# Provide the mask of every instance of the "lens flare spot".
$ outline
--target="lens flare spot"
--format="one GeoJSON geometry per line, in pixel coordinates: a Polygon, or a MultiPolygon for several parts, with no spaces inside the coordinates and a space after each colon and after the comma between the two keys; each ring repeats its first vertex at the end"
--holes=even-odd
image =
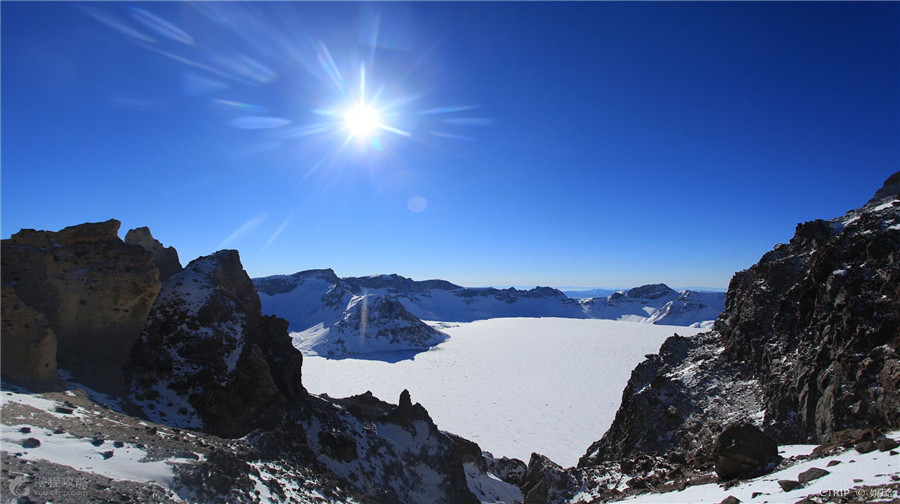
{"type": "Polygon", "coordinates": [[[409,210],[414,213],[418,213],[422,212],[426,210],[428,204],[427,200],[423,197],[419,196],[415,196],[409,200],[407,205],[409,210]]]}

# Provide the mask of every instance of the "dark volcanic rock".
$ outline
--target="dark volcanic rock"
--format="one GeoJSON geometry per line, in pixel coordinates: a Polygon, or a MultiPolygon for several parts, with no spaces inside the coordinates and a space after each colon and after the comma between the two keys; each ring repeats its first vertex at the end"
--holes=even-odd
{"type": "Polygon", "coordinates": [[[730,284],[726,310],[716,323],[728,357],[751,368],[765,388],[767,424],[783,442],[825,441],[842,429],[882,425],[900,427],[900,367],[898,351],[900,344],[900,213],[894,175],[874,199],[861,208],[831,221],[814,221],[798,225],[796,234],[789,244],[776,247],[750,269],[737,273],[730,284]]]}
{"type": "Polygon", "coordinates": [[[528,464],[524,483],[521,488],[525,497],[525,504],[545,504],[556,502],[561,489],[567,489],[570,478],[566,471],[546,457],[537,453],[533,453],[528,464]]]}
{"type": "Polygon", "coordinates": [[[587,467],[601,462],[635,457],[640,454],[675,452],[682,454],[706,452],[726,426],[757,413],[762,408],[762,394],[758,383],[741,371],[740,367],[721,358],[721,345],[716,333],[702,333],[690,339],[676,335],[663,342],[659,354],[651,355],[635,368],[623,393],[622,402],[611,427],[598,442],[593,443],[579,462],[579,467],[587,467]]]}
{"type": "Polygon", "coordinates": [[[273,428],[281,423],[289,399],[300,399],[306,394],[300,382],[302,356],[291,346],[285,324],[273,318],[261,316],[258,296],[235,251],[226,250],[195,260],[165,283],[153,308],[142,336],[131,355],[128,372],[133,400],[150,419],[171,425],[198,428],[226,437],[237,437],[257,428],[273,428]]]}
{"type": "Polygon", "coordinates": [[[777,444],[756,427],[749,424],[735,424],[727,428],[717,439],[712,451],[712,455],[716,472],[720,479],[726,480],[746,476],[755,476],[773,468],[779,460],[777,444]]]}
{"type": "MultiPolygon", "coordinates": [[[[24,229],[2,242],[2,282],[12,287],[21,302],[44,317],[55,335],[57,342],[57,361],[94,386],[104,389],[122,390],[121,367],[140,335],[152,304],[160,288],[159,275],[150,253],[140,247],[124,243],[118,236],[120,221],[110,220],[105,222],[81,224],[55,232],[24,229]]],[[[3,339],[20,337],[13,329],[8,335],[4,327],[3,339]]],[[[35,337],[22,334],[23,339],[35,337]]]]}
{"type": "Polygon", "coordinates": [[[802,472],[798,475],[798,479],[801,484],[806,484],[814,480],[825,476],[831,473],[826,470],[819,468],[814,467],[802,472]]]}
{"type": "Polygon", "coordinates": [[[718,318],[715,331],[690,338],[672,337],[664,343],[659,353],[637,366],[623,394],[623,402],[609,431],[589,449],[579,466],[645,453],[677,450],[687,454],[709,445],[727,423],[766,411],[762,430],[781,443],[823,442],[842,429],[874,426],[900,427],[900,221],[900,199],[887,183],[876,199],[838,219],[801,224],[790,244],[777,246],[750,269],[737,273],[731,283],[725,312],[718,318]]]}
{"type": "Polygon", "coordinates": [[[801,486],[801,482],[794,480],[778,480],[779,486],[786,492],[791,491],[801,486]]]}
{"type": "Polygon", "coordinates": [[[369,501],[381,503],[414,502],[427,502],[453,504],[477,504],[479,500],[469,491],[463,467],[463,455],[452,437],[440,431],[420,404],[407,401],[397,406],[380,401],[369,393],[345,399],[337,399],[332,402],[313,396],[306,400],[295,422],[305,431],[308,444],[318,456],[316,460],[337,475],[347,480],[349,487],[367,496],[369,501]]]}

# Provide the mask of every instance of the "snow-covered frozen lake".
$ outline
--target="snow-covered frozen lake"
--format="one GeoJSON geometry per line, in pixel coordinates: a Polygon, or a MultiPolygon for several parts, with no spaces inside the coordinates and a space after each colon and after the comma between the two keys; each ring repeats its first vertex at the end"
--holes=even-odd
{"type": "Polygon", "coordinates": [[[311,393],[342,397],[371,391],[379,398],[396,404],[403,388],[409,389],[413,401],[425,406],[440,429],[455,433],[477,442],[481,447],[497,456],[515,457],[527,462],[532,452],[542,453],[565,467],[575,465],[591,443],[599,439],[611,424],[632,369],[650,353],[656,353],[664,340],[675,333],[686,336],[698,333],[701,329],[606,320],[555,318],[499,318],[466,323],[431,323],[451,336],[448,341],[409,360],[394,363],[355,359],[331,360],[315,356],[304,356],[303,383],[311,393]]]}

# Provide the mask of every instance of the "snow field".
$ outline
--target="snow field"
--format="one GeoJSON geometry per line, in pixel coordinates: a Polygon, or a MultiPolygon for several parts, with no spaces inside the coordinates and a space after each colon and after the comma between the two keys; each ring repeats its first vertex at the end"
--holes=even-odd
{"type": "Polygon", "coordinates": [[[331,360],[316,356],[304,356],[303,383],[310,393],[344,397],[370,391],[383,400],[396,403],[403,388],[410,391],[412,400],[424,406],[440,429],[455,433],[473,441],[496,456],[515,457],[527,462],[532,452],[542,453],[563,466],[573,466],[591,443],[599,439],[611,424],[621,401],[622,392],[634,367],[650,353],[656,353],[664,340],[675,333],[686,336],[698,333],[701,329],[593,319],[545,318],[498,318],[465,323],[431,322],[433,326],[450,335],[450,340],[408,360],[391,363],[381,361],[349,359],[331,360]]]}

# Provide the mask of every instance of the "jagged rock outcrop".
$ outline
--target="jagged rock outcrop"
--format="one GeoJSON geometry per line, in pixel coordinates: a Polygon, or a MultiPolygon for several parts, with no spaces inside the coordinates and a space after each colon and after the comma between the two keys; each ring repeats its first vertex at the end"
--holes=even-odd
{"type": "Polygon", "coordinates": [[[603,439],[590,448],[582,464],[654,451],[693,450],[717,430],[705,430],[694,418],[719,427],[734,414],[753,417],[776,442],[822,442],[841,429],[876,425],[900,426],[898,347],[900,343],[900,199],[889,181],[876,197],[860,209],[830,221],[815,221],[799,225],[791,243],[777,246],[752,267],[736,274],[731,283],[725,310],[716,323],[716,331],[691,337],[666,340],[660,352],[638,366],[625,390],[616,421],[603,439]]]}
{"type": "MultiPolygon", "coordinates": [[[[60,366],[68,368],[95,386],[114,389],[121,386],[121,366],[127,358],[132,345],[139,338],[151,306],[160,288],[158,271],[149,252],[140,247],[125,243],[117,236],[120,221],[111,220],[100,223],[88,223],[69,227],[57,232],[24,229],[2,242],[2,281],[13,289],[21,302],[44,317],[55,335],[58,349],[57,358],[60,366]]],[[[3,339],[15,340],[21,333],[4,330],[3,339]]]]}
{"type": "Polygon", "coordinates": [[[148,227],[141,227],[127,231],[125,238],[125,243],[136,245],[140,246],[151,253],[154,262],[157,266],[159,270],[159,278],[161,282],[164,282],[183,269],[179,260],[177,250],[173,247],[164,247],[162,243],[155,239],[152,235],[148,227]]]}
{"type": "Polygon", "coordinates": [[[141,338],[132,351],[127,369],[132,399],[149,418],[171,425],[196,428],[227,437],[241,436],[256,428],[273,428],[280,424],[289,402],[302,399],[305,395],[300,379],[301,354],[291,347],[285,323],[262,315],[254,286],[242,266],[237,251],[225,250],[195,260],[165,283],[152,309],[141,338]]]}
{"type": "Polygon", "coordinates": [[[654,453],[685,459],[691,467],[711,469],[714,440],[731,421],[749,421],[778,443],[827,442],[847,428],[900,428],[900,252],[900,173],[893,175],[866,205],[837,219],[800,224],[793,239],[764,255],[756,265],[735,275],[729,288],[725,310],[715,323],[715,330],[688,338],[673,336],[663,344],[658,355],[651,355],[635,369],[627,385],[614,423],[600,441],[591,446],[570,475],[583,486],[601,488],[594,495],[606,495],[612,487],[596,469],[617,461],[654,453]]]}
{"type": "Polygon", "coordinates": [[[547,504],[560,501],[561,497],[571,488],[571,475],[560,466],[545,456],[533,452],[528,464],[522,489],[525,499],[524,504],[547,504]]]}
{"type": "Polygon", "coordinates": [[[0,304],[2,308],[2,338],[0,338],[0,366],[5,379],[31,386],[44,386],[52,384],[56,380],[57,366],[57,340],[45,317],[39,312],[31,308],[18,298],[14,290],[10,285],[3,283],[0,304]]]}
{"type": "Polygon", "coordinates": [[[591,445],[579,462],[579,467],[588,467],[602,462],[629,458],[640,454],[663,453],[674,450],[691,458],[703,457],[715,438],[731,423],[748,418],[762,421],[763,394],[759,382],[740,366],[721,358],[722,348],[718,335],[712,331],[691,337],[672,336],[663,343],[658,354],[650,355],[634,369],[622,395],[622,401],[612,425],[600,440],[591,445]]]}
{"type": "Polygon", "coordinates": [[[375,502],[390,503],[415,503],[478,504],[478,499],[469,491],[461,455],[453,438],[439,431],[421,404],[412,403],[407,392],[397,406],[379,400],[369,393],[344,399],[325,400],[313,397],[304,404],[303,412],[297,420],[305,432],[308,444],[317,455],[317,461],[339,476],[346,479],[354,489],[375,502]]]}
{"type": "Polygon", "coordinates": [[[766,254],[757,265],[736,274],[731,283],[726,310],[715,326],[721,335],[726,357],[752,369],[765,389],[766,425],[775,438],[784,442],[826,441],[841,429],[877,426],[900,427],[900,296],[900,190],[895,173],[865,206],[831,221],[818,220],[798,225],[794,239],[766,254]]]}

